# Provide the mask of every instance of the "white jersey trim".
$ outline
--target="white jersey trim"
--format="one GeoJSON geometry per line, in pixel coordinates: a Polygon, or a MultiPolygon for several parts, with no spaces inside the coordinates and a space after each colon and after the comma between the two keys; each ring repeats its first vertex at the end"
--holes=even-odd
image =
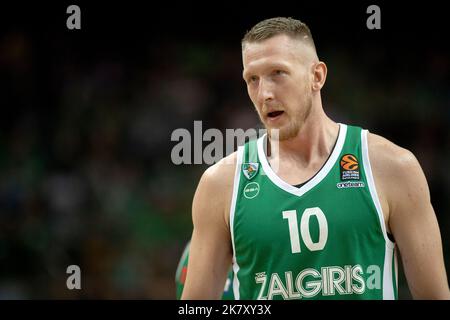
{"type": "Polygon", "coordinates": [[[234,237],[234,224],[235,210],[239,188],[240,178],[240,174],[242,163],[243,156],[244,152],[244,146],[239,146],[237,152],[236,167],[235,172],[233,189],[232,200],[230,208],[230,228],[232,244],[233,252],[233,258],[232,262],[233,272],[233,291],[235,300],[240,300],[239,287],[240,284],[237,276],[239,269],[240,269],[236,259],[236,253],[234,237]]]}
{"type": "Polygon", "coordinates": [[[383,272],[383,300],[395,300],[394,289],[393,268],[393,264],[394,258],[393,256],[394,252],[394,248],[391,248],[386,242],[385,253],[385,258],[383,272]]]}
{"type": "Polygon", "coordinates": [[[394,251],[394,264],[395,280],[395,284],[398,292],[398,261],[397,248],[395,248],[394,251]]]}
{"type": "Polygon", "coordinates": [[[370,163],[368,148],[368,139],[367,141],[368,130],[362,130],[361,132],[362,154],[363,158],[363,162],[366,178],[371,196],[377,212],[380,223],[381,229],[386,242],[388,246],[392,249],[395,247],[395,243],[390,240],[387,235],[386,228],[386,224],[382,208],[375,185],[370,163]]]}
{"type": "Polygon", "coordinates": [[[361,130],[361,138],[363,163],[367,182],[371,196],[377,212],[382,233],[386,243],[385,250],[385,258],[383,272],[383,300],[391,300],[395,299],[393,277],[393,267],[396,269],[392,263],[397,259],[393,257],[395,248],[395,243],[390,240],[387,235],[386,226],[383,211],[375,185],[370,163],[368,148],[368,138],[367,140],[368,130],[361,130]]]}
{"type": "Polygon", "coordinates": [[[278,175],[274,172],[269,164],[264,151],[264,143],[265,135],[258,139],[257,143],[258,151],[258,156],[264,171],[267,175],[270,180],[276,185],[287,192],[300,197],[301,196],[310,190],[326,177],[329,172],[333,166],[336,162],[340,154],[344,144],[347,131],[347,126],[344,124],[339,124],[340,128],[339,133],[336,144],[328,160],[317,174],[309,181],[299,188],[295,187],[281,179],[278,175]]]}

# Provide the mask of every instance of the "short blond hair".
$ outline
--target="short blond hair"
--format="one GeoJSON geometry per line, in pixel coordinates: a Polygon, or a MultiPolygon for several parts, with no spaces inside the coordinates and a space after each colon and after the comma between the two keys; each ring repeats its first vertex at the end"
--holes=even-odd
{"type": "Polygon", "coordinates": [[[276,17],[261,21],[254,26],[248,31],[246,33],[241,42],[243,50],[246,43],[259,42],[281,34],[287,35],[293,38],[298,39],[312,46],[313,49],[316,50],[312,35],[308,26],[304,23],[296,19],[289,17],[276,17]]]}

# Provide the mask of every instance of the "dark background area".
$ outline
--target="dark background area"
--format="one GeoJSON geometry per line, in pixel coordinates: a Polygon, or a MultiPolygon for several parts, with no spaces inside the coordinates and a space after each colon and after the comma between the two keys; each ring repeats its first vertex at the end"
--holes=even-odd
{"type": "MultiPolygon", "coordinates": [[[[383,2],[337,3],[316,2],[312,4],[273,2],[201,4],[192,3],[108,2],[64,2],[57,4],[3,3],[0,12],[0,107],[0,299],[110,298],[119,299],[174,299],[175,293],[174,280],[176,265],[192,229],[190,213],[192,197],[199,179],[207,165],[173,165],[170,155],[176,142],[171,141],[171,132],[180,127],[193,132],[194,120],[203,120],[203,131],[209,128],[255,128],[260,126],[242,79],[240,41],[246,30],[262,19],[277,16],[291,16],[309,24],[320,57],[328,65],[328,79],[322,93],[325,112],[335,121],[362,126],[412,151],[420,161],[429,183],[432,202],[440,225],[447,271],[450,267],[449,209],[450,177],[450,92],[447,12],[440,2],[387,4],[383,2]],[[66,268],[74,263],[82,269],[82,290],[68,290],[66,268]],[[68,30],[66,7],[75,3],[81,7],[81,30],[68,30]],[[381,7],[381,30],[368,30],[366,9],[372,3],[381,7]]],[[[399,284],[400,298],[411,298],[402,276],[399,284]]]]}

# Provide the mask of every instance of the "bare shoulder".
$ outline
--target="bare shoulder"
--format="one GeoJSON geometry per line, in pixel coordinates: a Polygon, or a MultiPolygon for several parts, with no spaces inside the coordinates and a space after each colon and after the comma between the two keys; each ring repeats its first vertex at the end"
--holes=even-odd
{"type": "Polygon", "coordinates": [[[386,170],[390,170],[396,172],[399,170],[406,170],[416,166],[420,166],[414,154],[410,151],[397,145],[385,138],[377,134],[369,133],[368,136],[368,141],[369,153],[372,165],[382,166],[386,170]]]}
{"type": "Polygon", "coordinates": [[[376,134],[368,133],[368,145],[370,161],[376,182],[381,188],[383,193],[391,208],[395,200],[403,199],[404,196],[411,197],[415,194],[419,193],[426,196],[429,195],[426,179],[418,160],[412,152],[395,144],[382,136],[376,134]]]}
{"type": "Polygon", "coordinates": [[[208,184],[211,184],[211,187],[217,186],[221,188],[225,187],[228,185],[233,184],[234,177],[236,165],[237,156],[237,152],[233,152],[233,153],[225,157],[215,164],[209,167],[204,173],[202,177],[208,184]]]}
{"type": "Polygon", "coordinates": [[[222,220],[222,217],[228,227],[229,221],[228,215],[230,208],[233,189],[237,157],[237,152],[234,152],[208,168],[203,174],[198,185],[194,199],[193,206],[193,215],[197,214],[201,215],[216,212],[222,220]]]}
{"type": "Polygon", "coordinates": [[[399,146],[385,138],[377,134],[369,133],[368,136],[368,140],[369,154],[372,166],[384,169],[383,170],[395,175],[401,175],[406,172],[404,171],[420,169],[420,165],[416,157],[411,151],[399,146]]]}

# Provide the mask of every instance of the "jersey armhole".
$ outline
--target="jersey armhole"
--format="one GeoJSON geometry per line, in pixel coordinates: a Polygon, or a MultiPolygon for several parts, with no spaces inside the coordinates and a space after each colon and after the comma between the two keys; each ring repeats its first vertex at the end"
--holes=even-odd
{"type": "Polygon", "coordinates": [[[378,216],[382,233],[387,244],[391,249],[395,249],[395,242],[391,241],[387,233],[386,228],[386,223],[383,212],[382,208],[376,188],[371,167],[368,148],[368,130],[361,130],[361,138],[362,152],[363,162],[365,173],[366,179],[372,200],[375,206],[378,216]]]}
{"type": "Polygon", "coordinates": [[[232,198],[230,207],[229,220],[232,245],[233,252],[232,265],[234,275],[233,280],[233,291],[235,300],[239,300],[239,281],[237,277],[237,274],[239,270],[239,266],[236,259],[236,253],[234,237],[234,223],[235,213],[237,198],[239,193],[240,179],[241,173],[240,175],[243,160],[245,145],[243,146],[239,146],[237,151],[236,164],[233,186],[232,198]]]}

